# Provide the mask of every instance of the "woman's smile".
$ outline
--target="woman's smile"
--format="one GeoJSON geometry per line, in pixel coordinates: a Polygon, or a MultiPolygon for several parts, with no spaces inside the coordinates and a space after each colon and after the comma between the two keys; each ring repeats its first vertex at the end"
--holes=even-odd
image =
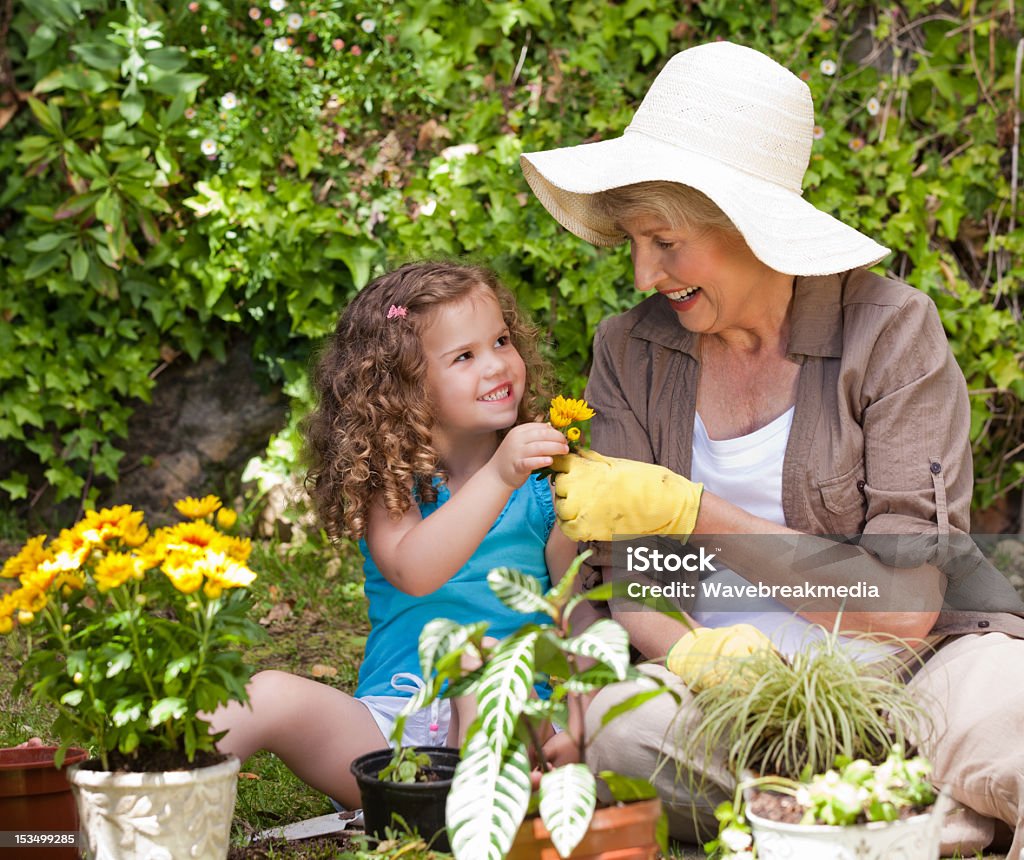
{"type": "Polygon", "coordinates": [[[691,287],[681,290],[670,292],[661,291],[669,301],[673,309],[679,312],[685,312],[692,309],[701,294],[701,287],[691,287]]]}

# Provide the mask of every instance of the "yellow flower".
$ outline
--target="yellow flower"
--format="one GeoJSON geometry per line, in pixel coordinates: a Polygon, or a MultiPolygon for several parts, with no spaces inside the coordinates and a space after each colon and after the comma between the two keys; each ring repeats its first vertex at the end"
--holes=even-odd
{"type": "Polygon", "coordinates": [[[17,608],[17,601],[12,594],[4,594],[0,599],[0,623],[4,620],[9,620],[17,608]]]}
{"type": "Polygon", "coordinates": [[[29,586],[25,586],[14,591],[11,595],[14,599],[15,605],[19,610],[32,613],[39,612],[46,606],[47,600],[47,596],[45,591],[29,586]]]}
{"type": "Polygon", "coordinates": [[[203,576],[201,571],[197,569],[191,559],[184,565],[175,565],[169,560],[162,568],[163,572],[167,575],[176,589],[183,594],[190,594],[199,589],[203,582],[203,576]]]}
{"type": "Polygon", "coordinates": [[[49,569],[48,563],[44,563],[39,569],[23,573],[19,579],[22,586],[41,592],[45,592],[52,584],[57,574],[56,570],[49,569]]]}
{"type": "Polygon", "coordinates": [[[571,427],[567,429],[565,434],[567,439],[572,442],[578,441],[581,436],[581,430],[577,427],[571,427]]]}
{"type": "Polygon", "coordinates": [[[51,552],[55,554],[60,562],[60,570],[76,569],[80,567],[89,556],[93,549],[93,545],[74,529],[63,529],[60,534],[52,543],[50,547],[51,552]]]}
{"type": "Polygon", "coordinates": [[[124,553],[109,553],[97,563],[94,573],[94,577],[98,590],[103,593],[120,586],[132,578],[141,578],[141,560],[136,556],[124,553]]]}
{"type": "Polygon", "coordinates": [[[240,563],[245,563],[248,559],[251,553],[252,547],[251,541],[247,538],[238,538],[229,536],[225,536],[218,543],[219,549],[224,552],[234,560],[240,563]]]}
{"type": "Polygon", "coordinates": [[[595,413],[583,399],[577,399],[565,398],[559,395],[552,400],[549,412],[551,425],[558,429],[565,427],[574,422],[589,420],[595,413]]]}
{"type": "Polygon", "coordinates": [[[237,520],[237,513],[233,510],[222,506],[217,512],[216,517],[216,522],[219,527],[223,529],[229,529],[233,527],[237,520]]]}
{"type": "Polygon", "coordinates": [[[81,575],[73,572],[66,572],[58,575],[55,580],[54,585],[54,589],[59,588],[62,594],[65,598],[70,597],[73,592],[79,590],[83,590],[85,585],[85,580],[81,575]]]}
{"type": "Polygon", "coordinates": [[[14,621],[13,616],[16,611],[20,617],[21,612],[29,611],[30,616],[32,614],[31,610],[19,609],[20,600],[17,596],[19,592],[25,591],[25,589],[18,589],[17,591],[0,597],[0,633],[10,633],[14,628],[14,621]]]}
{"type": "Polygon", "coordinates": [[[148,570],[160,566],[167,556],[169,550],[166,539],[166,529],[160,529],[153,535],[140,547],[136,549],[136,554],[142,561],[144,568],[148,570]]]}
{"type": "Polygon", "coordinates": [[[77,523],[52,539],[40,534],[18,548],[18,555],[0,566],[9,583],[0,578],[0,651],[6,634],[24,633],[34,658],[18,668],[19,682],[39,692],[41,702],[58,705],[76,731],[103,759],[116,747],[119,734],[111,729],[115,724],[147,736],[140,742],[150,748],[173,747],[192,733],[198,752],[213,745],[193,700],[156,726],[147,726],[147,713],[153,712],[153,698],[167,695],[161,684],[154,691],[147,665],[188,665],[202,689],[212,689],[211,696],[237,701],[251,670],[247,664],[226,668],[202,657],[209,644],[228,640],[245,645],[254,637],[239,625],[238,613],[247,609],[252,600],[245,587],[256,577],[246,564],[252,545],[215,527],[214,522],[230,527],[238,517],[234,510],[222,511],[221,501],[212,497],[184,500],[177,508],[193,519],[171,515],[178,525],[167,527],[147,526],[144,513],[126,505],[85,512],[77,523]],[[124,651],[115,664],[109,663],[110,629],[121,624],[130,613],[133,634],[117,646],[124,651]],[[69,683],[76,696],[67,697],[69,683]]]}
{"type": "Polygon", "coordinates": [[[126,534],[133,534],[143,527],[144,511],[133,511],[130,505],[122,505],[98,511],[87,511],[84,519],[74,526],[74,531],[80,539],[96,545],[102,545],[109,541],[123,539],[126,534]]]}
{"type": "Polygon", "coordinates": [[[201,520],[183,523],[161,530],[161,537],[169,550],[190,549],[196,549],[203,550],[225,539],[213,526],[201,520]]]}
{"type": "Polygon", "coordinates": [[[221,500],[213,495],[208,495],[200,500],[190,496],[175,503],[175,508],[185,517],[194,520],[202,519],[212,514],[223,505],[221,500]]]}
{"type": "Polygon", "coordinates": [[[47,535],[37,535],[29,540],[16,555],[8,559],[0,572],[0,577],[12,579],[20,577],[24,573],[35,570],[45,561],[51,557],[51,553],[43,548],[47,535]]]}
{"type": "Polygon", "coordinates": [[[22,585],[32,585],[38,588],[46,588],[61,589],[63,595],[68,596],[71,588],[82,589],[86,583],[81,573],[82,565],[91,549],[87,544],[78,545],[71,540],[61,541],[66,534],[62,532],[60,537],[49,546],[55,553],[52,558],[39,565],[38,575],[22,574],[22,585]]]}
{"type": "Polygon", "coordinates": [[[138,547],[145,543],[149,536],[148,528],[140,522],[137,526],[125,529],[121,537],[123,542],[128,546],[133,548],[138,547]]]}
{"type": "Polygon", "coordinates": [[[254,581],[257,575],[245,566],[236,562],[226,554],[210,552],[202,562],[202,570],[207,578],[223,588],[246,587],[254,581]]]}
{"type": "MultiPolygon", "coordinates": [[[[42,563],[39,568],[39,574],[48,576],[52,582],[55,578],[63,575],[76,573],[82,568],[83,558],[80,552],[65,550],[58,551],[54,557],[42,563]]],[[[23,584],[28,584],[31,580],[27,574],[22,576],[21,580],[23,584]]]]}

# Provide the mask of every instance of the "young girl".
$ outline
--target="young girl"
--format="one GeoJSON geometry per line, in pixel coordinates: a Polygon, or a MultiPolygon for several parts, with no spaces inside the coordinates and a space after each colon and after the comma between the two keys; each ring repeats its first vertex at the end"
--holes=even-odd
{"type": "MultiPolygon", "coordinates": [[[[259,672],[249,686],[251,709],[235,703],[213,714],[213,729],[228,732],[218,747],[243,759],[261,747],[275,752],[301,779],[353,809],[360,797],[348,764],[360,754],[385,746],[396,714],[420,685],[417,639],[424,624],[435,617],[490,622],[489,634],[501,639],[530,618],[505,608],[488,589],[485,575],[495,566],[513,567],[550,585],[548,570],[561,574],[571,562],[576,547],[555,527],[550,485],[530,472],[551,464],[553,456],[568,452],[562,433],[532,419],[544,410],[539,389],[544,366],[533,342],[534,331],[519,314],[512,296],[487,269],[450,263],[419,263],[404,266],[366,286],[344,311],[312,377],[319,404],[305,424],[311,467],[308,478],[312,498],[329,536],[361,539],[371,629],[354,697],[315,681],[275,671],[259,672]]],[[[408,719],[403,743],[420,745],[458,744],[458,727],[447,701],[437,701],[408,719]]]]}

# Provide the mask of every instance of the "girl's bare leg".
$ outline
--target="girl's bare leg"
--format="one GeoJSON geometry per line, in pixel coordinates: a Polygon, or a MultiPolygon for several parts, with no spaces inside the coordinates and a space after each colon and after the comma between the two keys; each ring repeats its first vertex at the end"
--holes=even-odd
{"type": "Polygon", "coordinates": [[[279,671],[264,671],[255,675],[248,688],[251,703],[247,706],[234,702],[217,710],[210,718],[214,732],[228,731],[218,744],[219,751],[236,755],[242,761],[261,748],[273,752],[304,782],[336,799],[347,808],[360,807],[359,790],[348,766],[354,758],[369,751],[386,748],[388,744],[366,706],[344,692],[315,681],[279,671]]]}

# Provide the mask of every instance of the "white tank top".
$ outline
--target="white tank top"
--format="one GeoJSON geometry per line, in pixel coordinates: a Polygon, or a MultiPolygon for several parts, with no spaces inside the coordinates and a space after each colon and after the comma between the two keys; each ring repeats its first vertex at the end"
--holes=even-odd
{"type": "MultiPolygon", "coordinates": [[[[691,480],[703,483],[706,490],[759,517],[779,525],[786,525],[782,502],[782,469],[795,407],[791,408],[765,426],[747,435],[725,440],[711,440],[699,415],[695,413],[692,456],[691,480]]],[[[719,627],[742,623],[752,624],[768,636],[783,654],[790,655],[802,649],[809,641],[823,638],[821,628],[810,624],[783,604],[770,598],[744,598],[736,610],[721,609],[723,601],[719,600],[713,612],[707,608],[710,601],[699,586],[692,615],[698,623],[710,627],[719,627]]],[[[701,583],[716,582],[738,586],[750,585],[748,581],[728,568],[716,564],[717,571],[701,579],[701,583]]],[[[870,662],[890,650],[870,643],[852,642],[841,636],[843,644],[854,645],[858,660],[870,662]]]]}
{"type": "Polygon", "coordinates": [[[765,426],[749,434],[732,439],[711,440],[699,415],[695,413],[691,479],[704,484],[706,489],[752,514],[780,525],[786,525],[782,504],[782,468],[795,408],[791,408],[765,426]]]}

